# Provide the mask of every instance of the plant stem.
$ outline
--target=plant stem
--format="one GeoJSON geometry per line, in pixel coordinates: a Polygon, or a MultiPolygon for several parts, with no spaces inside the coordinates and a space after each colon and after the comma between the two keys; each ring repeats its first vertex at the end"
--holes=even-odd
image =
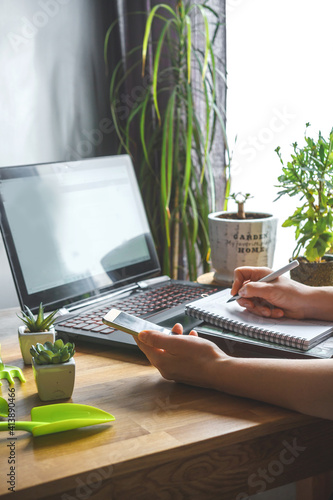
{"type": "Polygon", "coordinates": [[[245,219],[246,217],[244,209],[244,203],[238,202],[238,209],[237,218],[240,219],[245,219]]]}
{"type": "Polygon", "coordinates": [[[174,210],[175,215],[174,217],[173,238],[173,242],[172,246],[173,250],[172,261],[172,268],[171,270],[173,279],[178,279],[179,248],[180,244],[180,228],[179,205],[179,185],[177,182],[176,187],[175,195],[174,210]]]}

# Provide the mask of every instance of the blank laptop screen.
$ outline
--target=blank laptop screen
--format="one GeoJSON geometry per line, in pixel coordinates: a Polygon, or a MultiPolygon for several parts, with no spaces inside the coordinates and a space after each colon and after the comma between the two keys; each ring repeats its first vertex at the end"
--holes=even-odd
{"type": "Polygon", "coordinates": [[[97,294],[119,283],[133,280],[137,277],[148,276],[160,271],[143,204],[130,158],[126,155],[97,158],[74,162],[0,168],[1,216],[3,237],[20,297],[30,307],[36,307],[42,298],[43,304],[68,303],[69,299],[81,299],[83,294],[97,294]]]}

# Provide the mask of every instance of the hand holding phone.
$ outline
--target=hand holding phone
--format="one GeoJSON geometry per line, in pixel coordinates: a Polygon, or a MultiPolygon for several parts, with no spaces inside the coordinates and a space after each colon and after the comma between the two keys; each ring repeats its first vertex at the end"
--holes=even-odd
{"type": "Polygon", "coordinates": [[[171,330],[165,328],[141,318],[131,315],[127,313],[114,308],[112,308],[103,318],[103,322],[107,325],[130,334],[136,336],[143,330],[155,330],[169,335],[172,334],[171,330]]]}

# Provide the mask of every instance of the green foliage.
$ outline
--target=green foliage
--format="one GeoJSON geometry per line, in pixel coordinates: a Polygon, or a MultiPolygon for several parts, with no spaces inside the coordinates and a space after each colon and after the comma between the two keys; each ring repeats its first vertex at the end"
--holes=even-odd
{"type": "Polygon", "coordinates": [[[229,198],[234,200],[238,205],[241,204],[245,205],[246,200],[253,197],[250,193],[246,193],[238,192],[230,195],[229,198]]]}
{"type": "MultiPolygon", "coordinates": [[[[329,252],[333,245],[333,217],[332,212],[333,198],[333,128],[326,140],[320,132],[317,140],[310,138],[305,132],[305,145],[301,148],[297,143],[293,143],[293,153],[290,161],[285,164],[282,159],[279,147],[275,149],[283,166],[283,174],[278,177],[280,192],[279,190],[277,199],[284,195],[292,196],[301,195],[300,199],[302,203],[288,219],[283,223],[283,227],[295,226],[296,246],[293,253],[293,258],[297,257],[302,249],[304,249],[304,256],[311,262],[319,262],[325,253],[329,252]]],[[[310,124],[306,123],[306,131],[310,124]]]]}
{"type": "Polygon", "coordinates": [[[43,344],[38,343],[30,348],[30,353],[34,359],[36,363],[40,365],[49,364],[59,364],[64,363],[68,361],[72,358],[75,353],[75,347],[74,343],[67,342],[65,345],[62,339],[58,339],[53,343],[48,341],[43,344]]]}
{"type": "MultiPolygon", "coordinates": [[[[207,1],[195,3],[179,0],[175,9],[166,4],[155,5],[147,17],[142,44],[128,52],[127,59],[134,58],[133,64],[120,62],[111,75],[110,90],[111,113],[121,145],[120,150],[141,158],[139,181],[155,242],[162,264],[164,273],[177,279],[179,258],[185,248],[189,279],[197,279],[198,254],[205,270],[210,269],[206,259],[209,253],[208,214],[215,209],[215,188],[211,157],[213,144],[218,128],[221,132],[229,159],[223,112],[217,100],[217,81],[225,76],[216,67],[214,45],[221,23],[217,13],[209,6],[207,1]],[[123,82],[142,65],[142,84],[139,97],[124,120],[124,106],[119,106],[123,82]],[[152,41],[152,28],[154,21],[159,23],[159,36],[156,42],[152,41]],[[140,131],[140,145],[134,144],[131,131],[136,126],[140,131]],[[203,125],[199,119],[198,102],[205,116],[203,125]],[[208,14],[215,20],[211,25],[208,20],[208,14]]],[[[230,189],[230,160],[221,166],[221,177],[226,176],[226,196],[230,189]]],[[[105,57],[107,66],[107,49],[114,22],[109,29],[105,41],[105,57]]]]}
{"type": "Polygon", "coordinates": [[[25,305],[23,311],[21,311],[22,317],[18,316],[20,319],[27,327],[30,332],[39,332],[48,331],[53,324],[55,316],[58,311],[55,311],[45,317],[44,314],[44,308],[41,302],[39,308],[37,315],[35,316],[29,308],[25,305]]]}

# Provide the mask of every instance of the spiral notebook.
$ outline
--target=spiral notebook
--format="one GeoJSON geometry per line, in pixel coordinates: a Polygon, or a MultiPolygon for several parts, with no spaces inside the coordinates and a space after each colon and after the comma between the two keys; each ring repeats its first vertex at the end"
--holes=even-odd
{"type": "Polygon", "coordinates": [[[233,332],[250,337],[278,344],[303,350],[308,350],[325,339],[331,336],[333,332],[333,324],[327,321],[311,320],[297,320],[286,318],[275,319],[260,317],[247,311],[236,302],[226,303],[230,296],[230,289],[226,289],[211,295],[192,302],[185,306],[185,313],[190,316],[199,319],[223,329],[227,329],[233,332]]]}

